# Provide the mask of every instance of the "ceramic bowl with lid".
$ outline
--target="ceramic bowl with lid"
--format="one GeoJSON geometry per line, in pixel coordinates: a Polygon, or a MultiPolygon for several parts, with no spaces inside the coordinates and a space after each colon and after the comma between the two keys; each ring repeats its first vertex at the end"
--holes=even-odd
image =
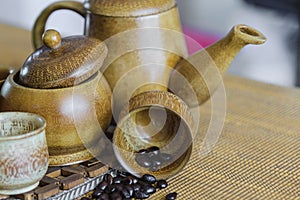
{"type": "Polygon", "coordinates": [[[61,39],[60,35],[57,31],[50,29],[45,32],[43,38],[44,45],[31,55],[27,59],[20,70],[19,79],[20,84],[32,88],[59,88],[68,87],[80,84],[88,79],[99,70],[107,54],[107,48],[104,42],[97,39],[91,38],[84,36],[71,36],[61,39]]]}
{"type": "MultiPolygon", "coordinates": [[[[68,48],[64,48],[64,39],[61,40],[62,45],[55,48],[43,47],[31,55],[20,70],[13,73],[6,80],[1,90],[0,101],[0,111],[20,111],[36,113],[44,117],[47,122],[46,135],[49,151],[49,165],[66,165],[81,162],[95,157],[89,152],[88,148],[98,143],[103,136],[103,132],[109,125],[112,117],[111,106],[111,90],[105,78],[98,70],[102,61],[93,61],[92,58],[98,59],[100,58],[104,59],[103,48],[98,48],[96,44],[90,45],[94,41],[99,44],[95,39],[78,37],[73,37],[68,39],[68,48]],[[73,81],[68,74],[72,74],[72,70],[61,72],[57,71],[63,69],[71,69],[83,72],[79,82],[73,81]],[[89,68],[85,71],[84,63],[98,63],[95,67],[95,69],[89,68]],[[82,40],[80,46],[70,47],[78,44],[78,40],[82,40]],[[83,45],[86,40],[88,47],[83,45]],[[50,66],[51,61],[56,65],[50,66]],[[95,55],[89,55],[92,51],[95,55]],[[95,49],[90,49],[94,45],[95,49]],[[99,57],[96,56],[98,51],[99,57]],[[55,76],[58,74],[62,76],[55,76]]],[[[100,152],[102,148],[98,148],[100,152]]]]}

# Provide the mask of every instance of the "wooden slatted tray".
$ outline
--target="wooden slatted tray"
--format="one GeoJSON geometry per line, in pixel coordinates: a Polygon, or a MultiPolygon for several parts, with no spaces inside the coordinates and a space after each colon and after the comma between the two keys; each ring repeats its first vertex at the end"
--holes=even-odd
{"type": "Polygon", "coordinates": [[[85,194],[94,189],[97,184],[101,181],[103,175],[111,171],[108,167],[95,159],[79,164],[72,165],[63,167],[49,167],[47,173],[40,182],[38,187],[33,190],[23,194],[12,196],[0,196],[0,199],[10,199],[33,200],[45,200],[43,199],[52,200],[66,200],[75,199],[85,194]]]}

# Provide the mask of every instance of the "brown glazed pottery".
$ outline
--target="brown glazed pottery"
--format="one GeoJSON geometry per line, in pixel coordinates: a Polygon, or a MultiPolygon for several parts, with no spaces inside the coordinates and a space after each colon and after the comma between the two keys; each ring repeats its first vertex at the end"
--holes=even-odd
{"type": "Polygon", "coordinates": [[[13,195],[27,192],[38,186],[39,182],[46,173],[48,166],[48,151],[45,134],[46,121],[40,116],[35,114],[22,112],[1,112],[0,115],[0,186],[0,194],[9,195],[13,195]]]}
{"type": "MultiPolygon", "coordinates": [[[[105,47],[95,39],[91,39],[84,36],[73,36],[62,40],[60,45],[55,42],[57,34],[54,31],[53,45],[46,43],[49,47],[43,46],[30,56],[21,69],[21,70],[10,75],[6,80],[1,90],[0,103],[0,111],[18,111],[31,112],[39,114],[45,118],[47,122],[46,135],[49,149],[50,159],[50,165],[64,165],[81,162],[95,157],[90,153],[88,149],[93,147],[104,136],[103,132],[109,125],[112,117],[111,106],[111,90],[105,78],[99,71],[99,69],[105,56],[100,54],[105,54],[105,47]],[[75,73],[80,76],[72,80],[69,75],[75,73]],[[71,45],[79,45],[74,47],[71,45]]],[[[45,35],[53,35],[53,32],[45,35]]],[[[102,148],[98,148],[100,152],[102,148]]]]}
{"type": "Polygon", "coordinates": [[[186,47],[183,35],[181,33],[181,28],[177,6],[175,0],[167,0],[141,1],[135,0],[131,1],[117,0],[87,0],[83,4],[76,2],[56,2],[45,9],[40,15],[36,21],[33,30],[33,43],[36,48],[41,45],[41,38],[47,19],[52,12],[59,9],[70,9],[85,17],[85,35],[98,38],[105,41],[108,47],[108,58],[101,69],[108,81],[112,89],[115,90],[116,84],[120,91],[118,96],[114,94],[114,101],[118,116],[118,112],[124,104],[123,99],[128,99],[133,96],[144,91],[159,90],[165,91],[167,88],[184,99],[189,105],[200,105],[208,99],[214,91],[222,79],[221,75],[225,73],[236,54],[247,44],[261,44],[265,42],[266,38],[258,31],[253,28],[246,25],[236,25],[227,36],[208,48],[198,52],[187,59],[186,47]],[[197,101],[189,96],[190,86],[197,97],[197,101]],[[143,79],[143,85],[137,79],[137,73],[130,74],[133,71],[141,71],[138,74],[139,79],[143,79]],[[125,77],[127,80],[126,85],[117,83],[125,77]],[[181,78],[186,79],[191,86],[182,83],[181,78]],[[134,90],[127,91],[127,85],[133,86],[134,90]],[[176,66],[171,77],[170,72],[176,66]]]}
{"type": "Polygon", "coordinates": [[[195,130],[194,129],[194,124],[192,115],[187,105],[179,98],[173,94],[165,91],[151,91],[147,92],[141,93],[130,99],[128,106],[125,106],[120,115],[120,119],[117,127],[114,133],[113,141],[115,154],[118,160],[126,170],[138,176],[147,173],[155,175],[158,178],[166,178],[177,174],[186,164],[190,157],[192,149],[195,130]],[[162,165],[158,170],[153,171],[139,165],[135,158],[140,150],[149,148],[154,146],[159,147],[161,152],[171,155],[171,159],[162,165]]]}
{"type": "Polygon", "coordinates": [[[18,83],[19,73],[15,72],[9,76],[2,87],[0,99],[0,111],[20,111],[37,113],[44,117],[47,121],[46,136],[48,144],[50,157],[50,165],[64,165],[81,162],[92,158],[94,156],[87,150],[103,136],[103,132],[109,125],[112,117],[111,110],[111,92],[108,84],[102,75],[98,72],[87,81],[73,87],[50,89],[41,89],[31,88],[23,86],[18,83]]]}
{"type": "Polygon", "coordinates": [[[48,30],[44,34],[43,41],[45,45],[40,48],[29,57],[23,65],[20,71],[19,80],[22,85],[33,88],[59,88],[68,87],[79,84],[85,81],[98,71],[102,65],[103,61],[107,54],[107,48],[104,43],[97,39],[89,38],[85,36],[72,36],[61,39],[60,34],[54,30],[48,30]]]}
{"type": "MultiPolygon", "coordinates": [[[[128,91],[126,85],[119,85],[120,95],[114,95],[114,103],[119,111],[126,102],[122,100],[135,95],[144,91],[155,90],[159,90],[166,91],[171,70],[179,60],[181,56],[186,56],[187,53],[184,38],[181,32],[181,28],[177,6],[175,0],[155,0],[151,1],[143,0],[133,0],[129,1],[119,0],[88,0],[83,4],[76,2],[69,2],[63,1],[52,4],[44,10],[36,20],[33,30],[33,42],[36,49],[42,44],[41,37],[44,31],[45,24],[50,14],[54,11],[60,9],[70,9],[82,15],[85,19],[85,35],[97,38],[105,42],[108,48],[108,55],[110,58],[106,60],[104,66],[100,69],[106,78],[113,90],[120,79],[125,77],[130,81],[130,85],[136,89],[133,91],[128,91]],[[144,79],[142,85],[133,77],[129,74],[133,70],[141,70],[140,79],[144,79]],[[154,45],[153,48],[149,48],[149,44],[154,45]],[[174,32],[179,34],[168,34],[174,32]],[[126,33],[129,29],[130,33],[126,33]]],[[[116,112],[117,117],[119,112],[116,112]]]]}
{"type": "Polygon", "coordinates": [[[155,0],[151,1],[137,0],[87,0],[83,4],[76,2],[58,2],[51,5],[42,12],[36,21],[33,30],[33,41],[36,48],[41,45],[41,37],[47,19],[52,12],[59,9],[70,9],[77,12],[85,18],[85,35],[104,40],[108,48],[108,55],[100,70],[106,78],[113,91],[114,116],[118,118],[118,126],[114,134],[114,147],[115,153],[124,168],[135,174],[151,173],[159,177],[168,177],[174,175],[186,164],[192,148],[191,141],[198,125],[198,121],[194,119],[195,113],[199,115],[198,106],[209,99],[222,81],[222,76],[226,71],[235,56],[246,44],[263,44],[266,39],[264,35],[255,29],[246,25],[237,25],[224,38],[207,48],[198,52],[187,58],[185,42],[181,29],[177,5],[174,0],[155,0]],[[136,152],[145,147],[157,146],[177,159],[157,171],[151,172],[137,165],[134,159],[136,152]],[[152,122],[159,124],[161,116],[166,116],[161,129],[155,128],[152,122]],[[192,117],[185,118],[187,111],[192,117]],[[189,122],[194,121],[196,126],[189,122]],[[195,111],[188,111],[188,108],[195,111]],[[153,119],[149,117],[153,114],[153,119]]]}
{"type": "Polygon", "coordinates": [[[257,45],[262,44],[266,41],[266,37],[259,31],[247,25],[240,24],[233,27],[229,33],[225,37],[208,47],[192,55],[186,59],[182,58],[179,63],[175,66],[175,69],[170,77],[169,85],[169,89],[184,100],[190,107],[195,107],[200,105],[210,98],[222,80],[222,76],[224,75],[235,57],[243,47],[249,44],[253,44],[257,45]],[[191,95],[196,94],[196,99],[191,95]]]}

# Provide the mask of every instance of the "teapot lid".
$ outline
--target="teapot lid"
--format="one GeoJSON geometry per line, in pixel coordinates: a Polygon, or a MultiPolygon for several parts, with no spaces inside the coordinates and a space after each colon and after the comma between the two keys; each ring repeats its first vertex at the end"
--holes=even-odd
{"type": "Polygon", "coordinates": [[[132,17],[141,16],[154,14],[162,12],[170,9],[176,5],[176,4],[175,0],[89,0],[85,2],[85,7],[91,11],[91,12],[96,14],[109,16],[132,17]]]}
{"type": "Polygon", "coordinates": [[[97,39],[86,37],[88,36],[70,36],[62,39],[59,33],[55,30],[50,29],[45,32],[43,36],[43,41],[44,45],[35,52],[29,56],[21,68],[19,76],[19,83],[22,85],[33,88],[56,88],[69,87],[81,83],[89,78],[99,70],[102,65],[104,60],[107,55],[107,48],[104,42],[97,39]]]}

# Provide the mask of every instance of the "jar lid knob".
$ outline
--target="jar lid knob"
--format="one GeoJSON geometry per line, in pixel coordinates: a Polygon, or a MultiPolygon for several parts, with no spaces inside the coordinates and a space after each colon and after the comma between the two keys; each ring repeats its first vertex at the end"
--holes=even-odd
{"type": "Polygon", "coordinates": [[[50,29],[46,31],[43,35],[43,41],[44,45],[52,49],[56,49],[60,47],[61,43],[61,36],[59,32],[53,29],[50,29]]]}

